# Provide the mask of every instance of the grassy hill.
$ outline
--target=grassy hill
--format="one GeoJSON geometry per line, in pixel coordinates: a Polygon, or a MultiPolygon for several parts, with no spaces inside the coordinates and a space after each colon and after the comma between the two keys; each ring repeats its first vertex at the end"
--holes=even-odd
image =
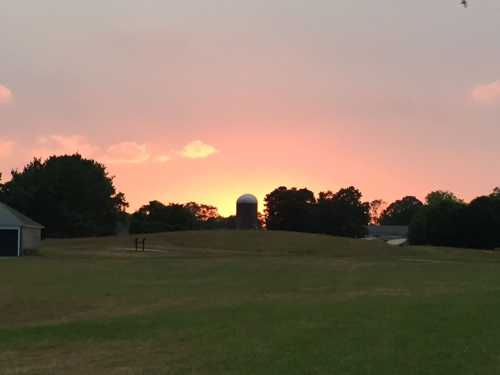
{"type": "Polygon", "coordinates": [[[146,253],[135,253],[132,237],[46,241],[39,255],[20,259],[0,259],[0,374],[332,374],[493,374],[500,370],[500,331],[494,327],[500,313],[500,254],[470,250],[423,248],[394,248],[379,242],[343,239],[326,236],[280,232],[215,231],[171,233],[146,236],[146,253]]]}

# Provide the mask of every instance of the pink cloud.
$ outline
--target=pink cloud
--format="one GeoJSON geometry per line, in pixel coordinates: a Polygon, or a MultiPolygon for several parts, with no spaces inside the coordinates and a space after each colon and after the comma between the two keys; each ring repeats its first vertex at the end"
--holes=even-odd
{"type": "Polygon", "coordinates": [[[10,89],[7,87],[1,84],[0,85],[0,105],[9,103],[12,100],[13,96],[13,95],[10,89]]]}
{"type": "Polygon", "coordinates": [[[134,142],[124,142],[112,145],[107,149],[105,154],[100,158],[104,163],[117,164],[140,164],[148,161],[151,159],[151,155],[149,151],[147,146],[143,144],[138,144],[134,142]]]}
{"type": "Polygon", "coordinates": [[[32,150],[32,154],[36,157],[46,158],[53,155],[61,155],[78,153],[86,157],[92,157],[98,152],[98,148],[90,143],[87,138],[79,135],[71,135],[67,136],[61,135],[49,135],[51,136],[41,137],[37,140],[37,146],[32,150]]]}
{"type": "Polygon", "coordinates": [[[163,154],[153,157],[147,145],[133,142],[124,142],[113,144],[106,148],[102,148],[92,144],[86,137],[79,135],[51,135],[42,137],[37,140],[36,147],[32,149],[32,155],[36,157],[45,158],[54,155],[61,155],[78,153],[85,157],[92,158],[100,162],[107,164],[139,164],[151,161],[163,163],[171,160],[168,155],[163,154]]]}
{"type": "Polygon", "coordinates": [[[181,155],[186,158],[193,159],[201,159],[206,158],[216,153],[217,149],[210,145],[206,144],[199,140],[191,142],[184,147],[181,152],[181,155]]]}
{"type": "Polygon", "coordinates": [[[155,162],[162,163],[163,163],[167,162],[171,160],[171,157],[163,154],[164,155],[159,155],[154,158],[155,162]]]}
{"type": "Polygon", "coordinates": [[[492,104],[500,101],[500,80],[495,82],[494,82],[477,86],[472,92],[471,95],[474,101],[479,102],[477,103],[492,104]]]}
{"type": "Polygon", "coordinates": [[[8,157],[11,155],[12,155],[15,145],[16,144],[12,141],[4,140],[0,139],[0,159],[8,157]]]}

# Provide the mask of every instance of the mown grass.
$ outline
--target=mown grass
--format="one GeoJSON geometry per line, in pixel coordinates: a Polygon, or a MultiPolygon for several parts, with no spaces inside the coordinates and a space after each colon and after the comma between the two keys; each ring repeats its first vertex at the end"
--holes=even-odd
{"type": "Polygon", "coordinates": [[[147,236],[145,254],[131,251],[133,237],[123,237],[46,242],[39,256],[0,260],[0,374],[381,374],[492,374],[500,372],[500,330],[496,328],[500,315],[500,256],[491,252],[426,248],[392,248],[380,242],[358,241],[306,234],[259,232],[220,232],[173,233],[147,236]]]}

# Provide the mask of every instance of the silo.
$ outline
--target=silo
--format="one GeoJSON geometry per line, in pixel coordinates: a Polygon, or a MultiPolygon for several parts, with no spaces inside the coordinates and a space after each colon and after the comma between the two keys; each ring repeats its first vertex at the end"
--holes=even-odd
{"type": "Polygon", "coordinates": [[[243,230],[247,230],[258,229],[258,219],[257,215],[258,209],[258,201],[256,197],[250,194],[246,194],[238,198],[237,203],[237,229],[243,230]]]}

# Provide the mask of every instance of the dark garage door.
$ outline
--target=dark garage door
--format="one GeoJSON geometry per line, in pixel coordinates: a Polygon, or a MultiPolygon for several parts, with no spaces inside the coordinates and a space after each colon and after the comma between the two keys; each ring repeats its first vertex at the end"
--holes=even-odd
{"type": "Polygon", "coordinates": [[[9,229],[8,230],[4,229],[0,229],[0,257],[11,256],[18,256],[18,231],[9,229]]]}

